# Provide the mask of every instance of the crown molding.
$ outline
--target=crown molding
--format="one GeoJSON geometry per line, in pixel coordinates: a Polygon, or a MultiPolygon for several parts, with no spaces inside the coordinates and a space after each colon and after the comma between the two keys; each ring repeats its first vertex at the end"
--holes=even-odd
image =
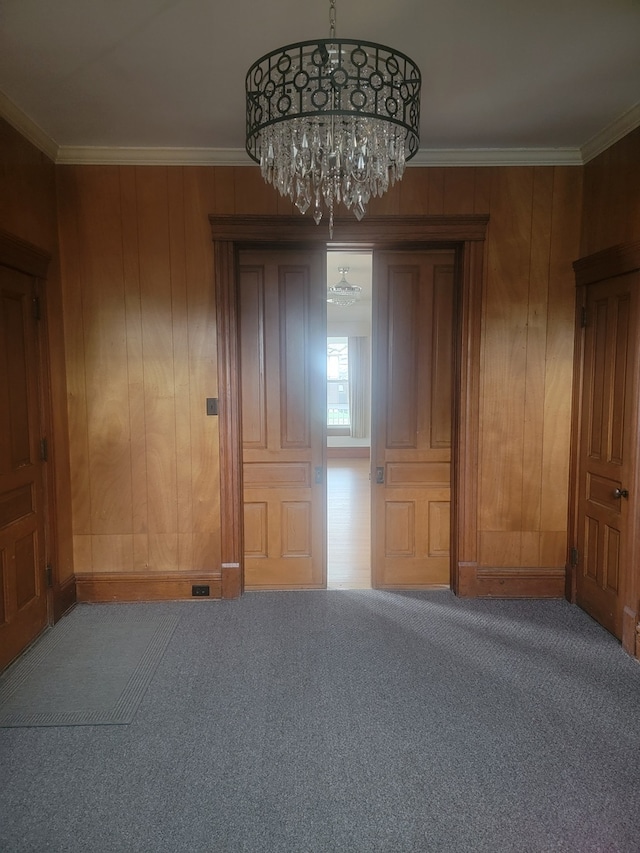
{"type": "Polygon", "coordinates": [[[0,90],[0,115],[23,136],[53,161],[56,161],[59,147],[57,143],[16,105],[5,93],[0,90]]]}
{"type": "Polygon", "coordinates": [[[586,164],[628,134],[640,126],[640,101],[630,109],[584,144],[581,149],[582,162],[586,164]]]}
{"type": "Polygon", "coordinates": [[[136,165],[213,166],[244,166],[255,165],[243,149],[182,148],[72,146],[60,145],[56,160],[56,164],[81,165],[136,165]]]}
{"type": "MultiPolygon", "coordinates": [[[[89,165],[167,165],[250,166],[255,165],[243,149],[156,148],[128,147],[120,148],[68,146],[59,146],[56,162],[60,164],[89,165]]],[[[537,149],[441,149],[435,150],[421,149],[406,166],[493,166],[582,165],[579,148],[541,148],[537,149]]]]}
{"type": "MultiPolygon", "coordinates": [[[[0,115],[20,133],[47,156],[57,164],[100,165],[250,166],[255,164],[243,149],[81,146],[59,145],[5,94],[0,90],[0,115]]],[[[407,165],[411,167],[498,166],[530,166],[583,165],[596,157],[640,125],[640,102],[593,137],[581,147],[565,148],[540,148],[420,149],[407,165]]]]}
{"type": "Polygon", "coordinates": [[[482,149],[429,149],[423,148],[408,162],[406,166],[429,166],[433,167],[444,166],[533,166],[582,165],[580,148],[514,148],[496,149],[492,148],[482,149]]]}

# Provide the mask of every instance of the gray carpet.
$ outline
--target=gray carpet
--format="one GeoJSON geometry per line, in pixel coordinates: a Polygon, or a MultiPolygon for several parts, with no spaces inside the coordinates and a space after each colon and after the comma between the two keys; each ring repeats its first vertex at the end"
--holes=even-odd
{"type": "MultiPolygon", "coordinates": [[[[397,594],[365,591],[250,594],[239,601],[125,605],[143,616],[151,612],[179,616],[179,622],[131,725],[0,729],[3,790],[0,796],[0,849],[5,853],[135,853],[332,853],[471,853],[633,853],[640,850],[640,667],[622,651],[618,643],[581,611],[563,601],[463,601],[446,592],[397,594]]],[[[77,608],[92,615],[120,605],[77,608]]]]}
{"type": "Polygon", "coordinates": [[[66,618],[44,634],[16,663],[0,676],[0,727],[89,725],[130,723],[178,621],[178,616],[123,606],[106,608],[77,608],[66,618]]]}

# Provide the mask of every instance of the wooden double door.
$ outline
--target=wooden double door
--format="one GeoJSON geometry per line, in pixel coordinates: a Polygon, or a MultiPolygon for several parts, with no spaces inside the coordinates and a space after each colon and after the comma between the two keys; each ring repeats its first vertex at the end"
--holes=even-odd
{"type": "MultiPolygon", "coordinates": [[[[245,584],[251,588],[324,588],[326,579],[326,251],[320,248],[308,250],[242,250],[238,259],[238,297],[241,388],[245,584]]],[[[373,267],[371,507],[372,517],[372,585],[379,588],[415,588],[450,584],[450,529],[454,298],[455,251],[426,249],[418,251],[374,251],[373,267]]]]}
{"type": "Polygon", "coordinates": [[[635,650],[638,630],[640,583],[638,567],[640,523],[637,510],[640,415],[640,243],[587,258],[575,264],[579,294],[579,324],[576,345],[577,387],[574,428],[574,548],[573,553],[576,602],[619,639],[632,654],[635,650]]]}

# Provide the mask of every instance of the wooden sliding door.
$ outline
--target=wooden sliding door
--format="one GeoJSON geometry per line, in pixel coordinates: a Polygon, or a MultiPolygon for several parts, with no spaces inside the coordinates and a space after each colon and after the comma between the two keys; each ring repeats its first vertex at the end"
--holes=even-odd
{"type": "Polygon", "coordinates": [[[377,588],[417,587],[450,584],[450,526],[453,357],[453,322],[455,255],[452,250],[434,251],[374,251],[374,309],[372,495],[372,583],[377,588]]]}
{"type": "Polygon", "coordinates": [[[326,585],[325,532],[326,504],[325,470],[326,366],[325,253],[319,250],[307,251],[240,251],[238,270],[242,421],[242,451],[244,494],[244,545],[245,585],[249,588],[312,588],[326,585]]]}

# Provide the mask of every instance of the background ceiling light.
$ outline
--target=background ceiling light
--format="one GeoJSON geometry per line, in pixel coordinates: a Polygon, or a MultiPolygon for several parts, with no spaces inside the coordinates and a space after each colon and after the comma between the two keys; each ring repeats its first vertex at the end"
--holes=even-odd
{"type": "Polygon", "coordinates": [[[339,267],[338,270],[341,275],[341,280],[335,285],[328,288],[327,293],[327,302],[342,307],[348,307],[352,305],[360,299],[362,288],[356,285],[351,285],[346,279],[346,275],[349,271],[349,267],[339,267]]]}

